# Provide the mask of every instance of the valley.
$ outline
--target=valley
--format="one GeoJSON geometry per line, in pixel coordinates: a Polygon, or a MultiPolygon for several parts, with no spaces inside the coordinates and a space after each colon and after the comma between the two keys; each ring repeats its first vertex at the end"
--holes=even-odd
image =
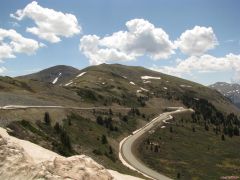
{"type": "MultiPolygon", "coordinates": [[[[239,127],[239,109],[220,93],[205,86],[189,81],[146,69],[142,67],[126,66],[118,64],[104,64],[96,66],[91,66],[82,70],[78,70],[74,68],[61,66],[52,67],[35,74],[13,78],[7,77],[1,77],[0,82],[1,90],[0,127],[7,128],[10,135],[32,142],[63,156],[69,156],[83,154],[90,156],[93,160],[107,168],[126,174],[142,178],[147,178],[140,173],[125,166],[119,158],[119,143],[137,129],[145,127],[150,123],[153,129],[147,129],[132,145],[126,146],[125,153],[132,151],[149,169],[171,178],[178,178],[180,173],[181,179],[195,178],[204,177],[193,173],[186,173],[187,169],[194,171],[201,167],[189,163],[189,167],[181,163],[177,166],[165,162],[179,160],[180,148],[175,146],[182,146],[177,142],[180,137],[182,142],[188,141],[192,146],[196,141],[188,139],[192,132],[184,129],[194,126],[197,134],[199,128],[206,126],[210,129],[215,129],[219,136],[225,135],[226,142],[234,148],[238,148],[239,135],[234,133],[233,138],[227,138],[233,131],[229,130],[239,127]],[[187,116],[182,119],[190,123],[182,125],[184,132],[179,131],[179,138],[171,138],[170,134],[165,133],[171,123],[175,123],[180,116],[176,114],[169,124],[164,122],[149,123],[162,113],[172,114],[165,111],[172,111],[171,107],[192,108],[195,112],[192,119],[187,116]],[[156,154],[146,149],[153,148],[146,139],[150,139],[164,145],[160,145],[160,159],[156,158],[156,154]],[[171,147],[164,141],[169,138],[171,143],[171,147]],[[163,142],[155,137],[164,137],[163,142]],[[171,155],[172,159],[161,160],[171,155]],[[171,148],[176,150],[177,151],[167,151],[171,148]],[[223,128],[227,129],[226,133],[223,128]]],[[[221,173],[215,174],[208,172],[209,177],[218,177],[227,172],[233,174],[238,172],[230,169],[226,171],[220,169],[221,173]]],[[[236,152],[225,148],[226,154],[216,153],[216,159],[220,156],[226,157],[229,152],[235,158],[236,152]]],[[[207,131],[201,133],[200,139],[209,139],[213,135],[207,131]]],[[[203,154],[203,158],[208,158],[214,152],[210,150],[208,154],[203,154]]],[[[190,152],[192,158],[198,158],[197,153],[190,152]]],[[[150,176],[158,179],[158,176],[150,176]]]]}

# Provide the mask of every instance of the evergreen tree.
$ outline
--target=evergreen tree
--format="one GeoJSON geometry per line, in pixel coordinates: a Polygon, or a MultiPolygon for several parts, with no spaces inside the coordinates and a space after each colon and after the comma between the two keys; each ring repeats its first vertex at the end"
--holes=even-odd
{"type": "Polygon", "coordinates": [[[233,128],[231,124],[229,125],[228,126],[228,134],[231,138],[233,135],[233,128]]]}
{"type": "Polygon", "coordinates": [[[99,125],[103,125],[104,123],[102,116],[97,116],[96,121],[99,125]]]}
{"type": "Polygon", "coordinates": [[[60,133],[61,129],[61,128],[58,122],[56,122],[54,126],[55,131],[58,133],[60,133]]]}
{"type": "Polygon", "coordinates": [[[239,136],[240,132],[239,134],[239,129],[236,125],[234,128],[234,134],[235,136],[239,136]]]}
{"type": "Polygon", "coordinates": [[[106,135],[102,135],[101,142],[102,140],[102,144],[107,144],[108,143],[106,135]]]}
{"type": "Polygon", "coordinates": [[[72,124],[71,119],[68,119],[68,125],[71,126],[72,124]]]}
{"type": "Polygon", "coordinates": [[[122,120],[125,122],[128,122],[128,116],[124,115],[126,116],[123,116],[122,120]]]}
{"type": "Polygon", "coordinates": [[[223,133],[221,137],[222,141],[225,141],[225,137],[223,133]]]}
{"type": "Polygon", "coordinates": [[[113,154],[113,151],[111,146],[109,146],[109,154],[113,154]]]}
{"type": "Polygon", "coordinates": [[[193,133],[194,132],[196,131],[194,125],[192,128],[193,133]]]}
{"type": "Polygon", "coordinates": [[[110,107],[109,111],[109,115],[113,115],[112,109],[110,107]]]}
{"type": "Polygon", "coordinates": [[[207,123],[205,123],[205,130],[208,131],[209,131],[209,127],[207,123]]]}
{"type": "Polygon", "coordinates": [[[180,179],[181,178],[181,174],[179,173],[177,173],[177,179],[180,179]]]}
{"type": "Polygon", "coordinates": [[[44,120],[45,124],[50,126],[51,125],[51,121],[50,116],[48,112],[45,112],[44,116],[44,120]]]}
{"type": "Polygon", "coordinates": [[[65,130],[62,130],[60,137],[61,141],[65,148],[67,148],[69,150],[73,149],[72,148],[70,140],[70,138],[65,130]]]}
{"type": "Polygon", "coordinates": [[[153,147],[151,143],[150,150],[153,151],[153,147]]]}
{"type": "Polygon", "coordinates": [[[223,131],[226,136],[228,134],[228,130],[226,126],[225,125],[223,131]]]}

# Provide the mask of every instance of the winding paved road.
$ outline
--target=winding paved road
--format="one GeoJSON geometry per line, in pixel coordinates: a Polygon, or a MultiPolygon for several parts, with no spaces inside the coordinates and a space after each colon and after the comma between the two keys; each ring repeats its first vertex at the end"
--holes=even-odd
{"type": "Polygon", "coordinates": [[[123,164],[128,167],[139,172],[145,176],[149,178],[160,180],[170,180],[170,178],[162,174],[151,169],[144,164],[134,155],[132,150],[133,148],[134,143],[139,140],[140,137],[158,125],[160,125],[168,120],[172,119],[172,114],[180,113],[188,111],[194,112],[193,111],[192,109],[186,109],[179,107],[181,108],[177,108],[177,110],[171,112],[167,112],[159,115],[158,117],[154,119],[139,130],[135,131],[129,136],[123,139],[120,144],[120,150],[119,157],[123,164]]]}
{"type": "MultiPolygon", "coordinates": [[[[191,109],[185,109],[181,107],[171,107],[170,109],[176,111],[162,113],[157,117],[151,121],[141,128],[135,131],[129,136],[125,138],[120,142],[119,152],[119,157],[123,164],[128,167],[139,172],[145,176],[152,179],[163,180],[170,180],[170,178],[166,177],[166,176],[151,169],[144,164],[139,160],[135,156],[132,151],[133,144],[137,141],[138,141],[141,136],[155,127],[159,125],[160,125],[168,120],[172,119],[172,114],[180,113],[188,111],[194,111],[191,109]]],[[[129,109],[131,108],[111,107],[76,107],[68,106],[70,107],[62,106],[30,106],[12,105],[9,105],[5,106],[0,106],[0,110],[7,110],[24,109],[37,108],[41,109],[41,108],[62,109],[70,109],[81,110],[102,109],[110,109],[108,108],[117,109],[129,109]]]]}

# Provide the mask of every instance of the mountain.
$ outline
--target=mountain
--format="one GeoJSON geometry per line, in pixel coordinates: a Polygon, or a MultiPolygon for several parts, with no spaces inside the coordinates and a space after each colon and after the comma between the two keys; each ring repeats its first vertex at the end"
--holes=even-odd
{"type": "Polygon", "coordinates": [[[77,75],[79,72],[79,70],[73,67],[69,66],[62,65],[58,65],[58,66],[51,67],[43,70],[39,72],[23,76],[17,77],[20,79],[31,79],[40,81],[45,82],[49,82],[55,84],[60,84],[65,82],[77,75]]]}
{"type": "Polygon", "coordinates": [[[209,86],[209,87],[216,90],[232,101],[236,106],[240,108],[240,85],[238,84],[234,84],[223,82],[218,82],[216,83],[209,86]]]}
{"type": "Polygon", "coordinates": [[[147,105],[152,107],[158,103],[157,99],[165,100],[170,98],[180,105],[184,96],[190,96],[193,98],[201,98],[206,99],[222,110],[229,112],[228,108],[235,112],[238,110],[225,98],[215,91],[202,85],[189,81],[157,72],[141,67],[127,66],[119,64],[102,64],[97,66],[91,66],[81,70],[68,66],[61,65],[48,68],[39,72],[14,78],[6,77],[0,77],[0,86],[2,87],[0,91],[2,101],[1,102],[2,105],[14,104],[33,105],[60,105],[85,106],[100,105],[110,106],[115,105],[127,107],[147,105]]]}
{"type": "MultiPolygon", "coordinates": [[[[219,93],[207,87],[200,84],[151,70],[141,67],[127,66],[119,64],[103,64],[96,66],[91,66],[81,70],[81,74],[77,77],[75,77],[68,81],[64,86],[68,89],[75,91],[86,101],[93,102],[102,102],[106,105],[116,104],[130,107],[133,106],[138,106],[145,102],[139,101],[139,97],[149,97],[149,101],[157,101],[154,99],[171,99],[179,102],[186,96],[198,99],[206,99],[222,110],[238,111],[231,102],[219,93]]],[[[146,101],[147,105],[151,106],[153,104],[146,101]]]]}
{"type": "MultiPolygon", "coordinates": [[[[108,169],[112,169],[121,173],[128,174],[133,176],[142,177],[142,175],[124,166],[119,159],[119,144],[121,140],[137,129],[143,126],[155,117],[170,107],[176,106],[181,107],[188,107],[194,109],[196,113],[192,116],[186,116],[186,119],[180,119],[176,126],[185,129],[183,136],[184,140],[191,136],[192,131],[201,132],[201,142],[209,138],[218,141],[220,135],[237,136],[239,109],[227,98],[217,91],[197,83],[136,66],[127,66],[119,64],[100,64],[102,65],[92,66],[79,70],[71,67],[61,66],[57,66],[29,75],[14,78],[8,77],[0,77],[0,102],[1,106],[0,113],[0,126],[11,130],[10,134],[18,138],[30,141],[66,157],[80,154],[84,154],[90,157],[95,161],[108,169]],[[182,126],[182,122],[187,123],[182,126]],[[205,132],[207,128],[209,133],[205,132]]],[[[228,140],[233,148],[238,144],[238,138],[231,138],[236,141],[228,140]]],[[[235,153],[225,148],[226,153],[230,153],[235,157],[235,153]]],[[[151,160],[156,156],[152,153],[147,155],[151,160]]],[[[176,139],[172,138],[170,133],[169,138],[174,145],[176,139]]],[[[180,153],[172,157],[182,157],[180,153]]],[[[168,124],[166,129],[170,128],[172,124],[168,124]]],[[[169,173],[170,177],[175,177],[173,174],[169,173]]],[[[205,151],[207,147],[202,147],[204,148],[200,150],[205,151]]],[[[171,162],[177,161],[172,158],[171,162]]],[[[197,155],[191,158],[198,158],[197,155]]],[[[149,164],[159,164],[159,162],[149,164]]],[[[158,135],[157,140],[161,139],[158,135]]],[[[207,155],[214,155],[210,153],[207,155]]]]}

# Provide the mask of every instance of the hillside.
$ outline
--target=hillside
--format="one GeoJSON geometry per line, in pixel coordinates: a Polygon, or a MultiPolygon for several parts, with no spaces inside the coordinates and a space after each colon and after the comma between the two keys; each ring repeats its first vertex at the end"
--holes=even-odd
{"type": "MultiPolygon", "coordinates": [[[[118,159],[118,145],[122,138],[129,135],[136,129],[144,125],[159,114],[164,111],[170,106],[176,106],[189,107],[194,109],[196,113],[194,123],[198,123],[203,129],[205,124],[216,129],[216,127],[221,129],[218,134],[222,133],[224,127],[231,129],[230,124],[237,128],[238,124],[239,109],[234,106],[229,99],[226,98],[218,92],[208,87],[189,81],[157,72],[141,67],[128,66],[117,64],[104,64],[96,66],[91,66],[81,70],[75,70],[67,75],[66,78],[62,74],[68,74],[57,66],[42,71],[29,76],[23,76],[15,78],[5,77],[0,77],[0,90],[1,106],[12,105],[29,105],[62,106],[65,108],[45,108],[5,109],[0,109],[0,126],[11,128],[11,135],[30,141],[64,156],[70,156],[78,154],[84,154],[89,156],[99,163],[106,167],[123,173],[141,177],[141,175],[125,167],[118,159]],[[54,84],[53,81],[60,73],[62,78],[59,78],[54,84]],[[75,109],[72,107],[88,107],[88,109],[75,109]]],[[[188,134],[185,134],[184,138],[188,138],[188,134]]],[[[75,68],[68,67],[70,71],[75,68]]],[[[202,135],[207,138],[208,134],[202,135]]],[[[226,134],[230,133],[230,129],[226,134]]]]}
{"type": "MultiPolygon", "coordinates": [[[[181,179],[185,180],[194,179],[224,179],[227,175],[231,180],[230,176],[235,176],[237,180],[240,173],[240,161],[238,148],[240,148],[239,123],[240,124],[238,119],[238,124],[234,124],[232,121],[230,126],[219,125],[206,121],[203,119],[196,119],[188,113],[175,115],[173,120],[168,123],[165,123],[161,126],[156,128],[152,134],[148,134],[137,146],[138,157],[150,167],[155,170],[164,174],[174,179],[181,179]]],[[[227,125],[229,122],[225,121],[227,125]]]]}
{"type": "Polygon", "coordinates": [[[209,86],[209,87],[216,90],[232,101],[236,106],[240,108],[240,85],[238,84],[232,84],[224,82],[218,82],[216,83],[209,86]]]}
{"type": "MultiPolygon", "coordinates": [[[[75,77],[65,85],[66,88],[75,91],[88,101],[94,102],[104,102],[105,105],[119,104],[125,106],[141,106],[141,102],[137,101],[139,97],[148,97],[149,102],[154,101],[155,98],[166,99],[181,102],[184,96],[186,95],[192,98],[199,99],[206,99],[220,109],[227,112],[231,111],[238,112],[237,108],[227,99],[219,93],[205,86],[189,81],[157,72],[141,67],[134,67],[117,64],[107,65],[109,64],[103,64],[98,66],[92,66],[81,70],[82,75],[78,77],[75,77]]],[[[145,101],[150,107],[151,105],[147,100],[145,101]]]]}

